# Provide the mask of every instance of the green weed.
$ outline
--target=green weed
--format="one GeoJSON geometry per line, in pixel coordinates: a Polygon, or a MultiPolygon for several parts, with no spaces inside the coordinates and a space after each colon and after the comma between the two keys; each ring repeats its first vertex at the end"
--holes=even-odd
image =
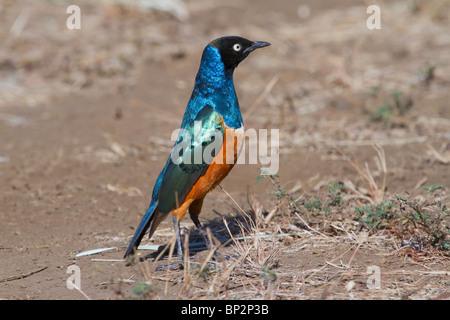
{"type": "Polygon", "coordinates": [[[388,227],[393,219],[397,217],[398,214],[396,210],[395,211],[396,202],[394,201],[387,202],[386,200],[382,200],[379,204],[375,205],[366,206],[360,207],[355,207],[356,217],[360,224],[371,229],[372,228],[381,228],[388,227]]]}
{"type": "Polygon", "coordinates": [[[327,189],[324,194],[323,194],[318,197],[313,198],[305,202],[304,207],[307,211],[317,213],[323,212],[327,217],[331,212],[333,207],[341,206],[343,203],[343,199],[341,195],[344,189],[344,185],[341,183],[336,184],[328,184],[327,189]]]}
{"type": "Polygon", "coordinates": [[[344,191],[344,186],[341,182],[337,184],[328,184],[327,186],[328,190],[324,193],[329,197],[328,206],[341,206],[343,203],[343,199],[340,194],[344,191]]]}
{"type": "MultiPolygon", "coordinates": [[[[360,207],[355,207],[356,215],[355,217],[362,226],[375,231],[381,229],[389,229],[397,236],[404,241],[410,242],[411,238],[417,239],[424,244],[424,248],[428,246],[444,251],[450,250],[450,211],[448,207],[440,202],[440,200],[428,201],[421,203],[417,200],[412,199],[409,195],[405,196],[397,195],[394,200],[388,201],[383,200],[379,204],[360,207]]],[[[441,186],[434,185],[422,188],[430,192],[443,189],[441,186]]]]}
{"type": "Polygon", "coordinates": [[[434,191],[438,190],[443,189],[443,186],[437,185],[432,185],[428,186],[423,186],[422,189],[428,191],[428,193],[429,195],[433,193],[434,191]]]}
{"type": "Polygon", "coordinates": [[[320,199],[319,198],[315,198],[306,202],[304,206],[308,211],[313,212],[319,212],[322,210],[323,206],[323,205],[320,199]]]}
{"type": "Polygon", "coordinates": [[[413,234],[420,234],[428,244],[440,250],[446,251],[450,250],[450,210],[446,205],[437,200],[430,204],[424,205],[414,200],[406,199],[402,197],[397,197],[401,203],[403,223],[406,230],[413,234]]]}
{"type": "Polygon", "coordinates": [[[371,117],[373,121],[381,121],[386,123],[393,114],[393,111],[391,106],[386,100],[380,108],[379,108],[373,113],[371,117]]]}
{"type": "Polygon", "coordinates": [[[138,296],[144,298],[148,297],[154,290],[154,287],[146,282],[144,281],[143,281],[139,283],[132,289],[133,294],[137,295],[138,296]]]}
{"type": "Polygon", "coordinates": [[[372,120],[375,121],[383,122],[386,124],[390,121],[391,117],[396,114],[399,115],[403,115],[409,111],[413,105],[413,100],[401,90],[391,90],[389,99],[383,101],[382,106],[375,110],[371,115],[372,120]]]}
{"type": "Polygon", "coordinates": [[[215,265],[211,264],[212,263],[208,263],[202,268],[201,269],[201,265],[195,265],[194,269],[196,269],[196,274],[198,278],[205,279],[209,278],[216,269],[215,265]]]}
{"type": "Polygon", "coordinates": [[[262,272],[261,275],[266,283],[273,282],[277,280],[277,275],[275,271],[271,268],[266,266],[262,268],[262,272]]]}

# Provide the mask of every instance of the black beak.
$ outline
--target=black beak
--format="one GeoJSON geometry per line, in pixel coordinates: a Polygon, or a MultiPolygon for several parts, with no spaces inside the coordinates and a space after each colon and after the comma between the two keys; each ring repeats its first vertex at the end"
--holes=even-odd
{"type": "Polygon", "coordinates": [[[254,41],[251,46],[245,49],[243,53],[245,53],[243,54],[249,53],[257,49],[265,47],[270,46],[270,43],[262,41],[254,41]]]}

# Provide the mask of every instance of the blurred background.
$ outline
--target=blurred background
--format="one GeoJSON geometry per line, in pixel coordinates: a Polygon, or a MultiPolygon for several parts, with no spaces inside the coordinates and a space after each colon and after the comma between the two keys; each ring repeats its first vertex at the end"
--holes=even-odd
{"type": "MultiPolygon", "coordinates": [[[[236,69],[235,82],[246,128],[280,129],[280,161],[279,182],[287,191],[316,194],[330,183],[343,182],[362,204],[372,203],[402,192],[421,193],[424,186],[439,186],[445,200],[450,180],[450,31],[450,0],[369,1],[353,0],[335,1],[253,0],[151,0],[51,1],[0,0],[0,250],[0,279],[41,266],[49,267],[43,273],[44,282],[36,275],[25,287],[9,280],[0,291],[0,297],[73,297],[64,286],[65,269],[58,269],[82,250],[100,246],[125,245],[148,205],[153,184],[171,149],[170,133],[178,128],[193,86],[202,51],[206,44],[217,37],[232,35],[270,42],[271,46],[255,53],[236,69]],[[354,170],[346,155],[361,164],[368,163],[377,182],[386,175],[386,187],[378,198],[373,197],[363,178],[354,170]],[[369,30],[366,25],[368,6],[374,4],[381,8],[381,29],[369,30]],[[70,14],[65,11],[71,5],[79,5],[81,12],[81,29],[68,30],[67,24],[70,14]],[[387,171],[378,157],[374,144],[382,148],[387,171]]],[[[222,186],[243,206],[247,206],[247,193],[250,188],[267,208],[273,205],[270,180],[255,184],[260,165],[237,166],[222,186]]],[[[230,198],[216,190],[215,202],[207,201],[205,212],[219,211],[225,215],[230,209],[230,198]]],[[[351,217],[355,206],[350,205],[339,212],[345,217],[351,217]]]]}

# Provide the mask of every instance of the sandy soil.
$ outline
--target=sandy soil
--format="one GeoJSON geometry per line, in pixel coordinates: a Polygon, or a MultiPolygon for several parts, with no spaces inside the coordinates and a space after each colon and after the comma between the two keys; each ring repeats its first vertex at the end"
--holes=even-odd
{"type": "MultiPolygon", "coordinates": [[[[0,299],[130,299],[141,298],[161,299],[209,297],[215,299],[448,299],[449,273],[448,253],[427,246],[425,250],[406,251],[404,239],[389,231],[364,229],[354,217],[356,207],[371,204],[370,188],[343,154],[354,157],[363,168],[366,161],[378,185],[384,174],[372,145],[378,143],[384,152],[388,174],[382,198],[388,200],[399,194],[449,204],[450,158],[450,66],[448,56],[450,45],[450,1],[379,2],[382,11],[382,30],[366,29],[366,5],[361,1],[317,1],[302,5],[295,1],[216,1],[194,0],[170,13],[105,2],[101,4],[81,3],[82,21],[81,30],[66,29],[68,2],[0,1],[0,262],[0,299]],[[205,200],[201,221],[218,233],[223,232],[222,217],[234,217],[243,211],[261,212],[265,216],[279,206],[270,224],[257,226],[267,235],[283,235],[244,244],[262,250],[260,255],[239,261],[239,247],[233,244],[220,250],[231,255],[222,270],[230,270],[229,278],[218,280],[215,271],[201,279],[182,271],[156,272],[153,258],[128,267],[121,259],[127,244],[148,205],[154,182],[171,149],[170,133],[179,127],[204,45],[214,38],[234,34],[271,42],[272,46],[255,53],[236,70],[235,83],[247,128],[280,129],[280,167],[276,184],[301,199],[302,209],[298,215],[276,193],[277,189],[268,178],[256,183],[261,165],[238,165],[221,186],[229,193],[216,189],[205,200]],[[343,203],[329,212],[304,210],[309,199],[326,197],[327,184],[344,182],[343,203]],[[82,292],[67,288],[69,266],[79,266],[82,292]],[[368,266],[380,267],[381,281],[379,288],[368,288],[368,266]],[[94,255],[75,257],[82,251],[112,247],[116,249],[94,255]],[[428,193],[423,186],[440,186],[439,193],[428,193]],[[136,290],[143,280],[151,285],[151,290],[136,290]],[[379,108],[386,104],[394,106],[385,113],[379,108]]],[[[174,235],[169,218],[147,244],[165,245],[174,235]]],[[[188,217],[181,222],[186,232],[196,230],[188,217]]],[[[201,264],[209,252],[203,250],[191,258],[201,264]]]]}

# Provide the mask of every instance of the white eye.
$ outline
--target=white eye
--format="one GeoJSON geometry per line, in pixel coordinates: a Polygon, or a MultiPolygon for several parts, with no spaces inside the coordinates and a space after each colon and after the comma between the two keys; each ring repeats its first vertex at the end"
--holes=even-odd
{"type": "Polygon", "coordinates": [[[233,49],[236,51],[240,51],[241,49],[241,45],[239,43],[235,43],[237,44],[234,44],[233,49]]]}

